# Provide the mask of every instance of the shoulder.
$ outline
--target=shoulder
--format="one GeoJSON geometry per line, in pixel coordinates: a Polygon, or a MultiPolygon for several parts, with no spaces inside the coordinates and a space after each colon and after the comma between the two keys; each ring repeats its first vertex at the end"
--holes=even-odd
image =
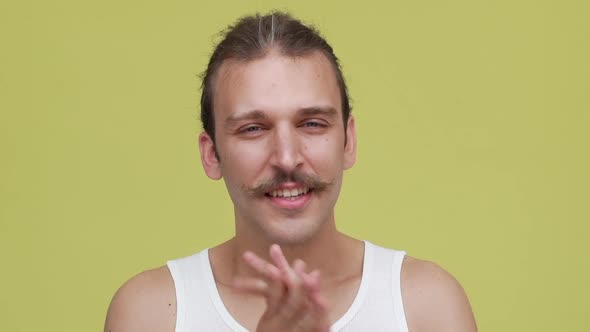
{"type": "Polygon", "coordinates": [[[410,257],[406,257],[403,262],[401,274],[402,296],[409,330],[414,332],[428,332],[432,331],[443,332],[447,331],[460,332],[473,332],[477,331],[475,320],[467,296],[458,281],[449,273],[435,263],[410,257]]]}
{"type": "Polygon", "coordinates": [[[108,310],[104,332],[128,331],[130,332],[137,331],[166,331],[173,332],[175,328],[176,310],[176,300],[174,284],[170,273],[166,265],[156,269],[145,271],[137,275],[125,283],[115,294],[108,310]]]}

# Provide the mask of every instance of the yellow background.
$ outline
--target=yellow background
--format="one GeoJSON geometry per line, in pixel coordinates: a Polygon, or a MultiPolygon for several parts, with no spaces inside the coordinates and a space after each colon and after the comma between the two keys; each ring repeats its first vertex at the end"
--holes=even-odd
{"type": "Polygon", "coordinates": [[[199,81],[196,75],[203,70],[217,32],[241,15],[272,8],[285,9],[320,28],[340,56],[351,93],[359,134],[358,163],[347,175],[337,210],[337,223],[343,231],[384,246],[407,250],[410,255],[439,262],[461,281],[469,295],[481,331],[580,331],[587,328],[590,271],[588,255],[590,163],[590,51],[589,6],[587,1],[292,1],[56,1],[0,1],[0,327],[0,331],[101,331],[110,297],[124,281],[141,271],[216,244],[233,234],[231,205],[222,183],[208,180],[202,171],[197,150],[199,81]]]}

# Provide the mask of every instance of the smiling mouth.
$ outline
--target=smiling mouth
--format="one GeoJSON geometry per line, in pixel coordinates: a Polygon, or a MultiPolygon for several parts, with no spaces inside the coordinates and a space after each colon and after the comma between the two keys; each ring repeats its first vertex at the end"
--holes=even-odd
{"type": "Polygon", "coordinates": [[[303,187],[299,187],[290,189],[276,189],[269,192],[265,194],[267,196],[273,198],[280,198],[290,200],[294,200],[301,196],[303,196],[313,190],[306,186],[301,186],[303,187]]]}
{"type": "Polygon", "coordinates": [[[294,212],[297,211],[302,211],[307,205],[310,201],[314,190],[308,186],[304,185],[301,185],[294,188],[279,188],[268,191],[265,195],[270,201],[274,206],[280,208],[281,210],[294,212]]]}

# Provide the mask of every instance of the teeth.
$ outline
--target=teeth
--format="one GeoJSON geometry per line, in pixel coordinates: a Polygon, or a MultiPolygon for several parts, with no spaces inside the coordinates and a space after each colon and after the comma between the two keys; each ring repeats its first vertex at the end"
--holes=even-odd
{"type": "Polygon", "coordinates": [[[298,196],[303,194],[307,194],[309,192],[309,188],[307,186],[303,186],[305,187],[301,187],[292,189],[281,189],[273,190],[273,191],[269,193],[271,197],[283,197],[289,199],[294,199],[298,196]]]}

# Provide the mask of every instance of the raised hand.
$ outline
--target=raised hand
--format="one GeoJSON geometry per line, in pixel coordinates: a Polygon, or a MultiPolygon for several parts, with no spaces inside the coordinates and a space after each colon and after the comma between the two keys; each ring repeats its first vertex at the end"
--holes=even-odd
{"type": "Polygon", "coordinates": [[[278,245],[271,245],[270,250],[270,255],[273,262],[270,263],[251,252],[244,253],[243,257],[247,264],[260,274],[260,278],[239,278],[234,281],[234,287],[239,290],[266,298],[267,308],[257,324],[257,332],[293,331],[310,332],[329,332],[328,305],[324,297],[319,292],[319,281],[320,275],[318,269],[308,274],[305,270],[305,263],[297,258],[291,267],[278,245]]]}

